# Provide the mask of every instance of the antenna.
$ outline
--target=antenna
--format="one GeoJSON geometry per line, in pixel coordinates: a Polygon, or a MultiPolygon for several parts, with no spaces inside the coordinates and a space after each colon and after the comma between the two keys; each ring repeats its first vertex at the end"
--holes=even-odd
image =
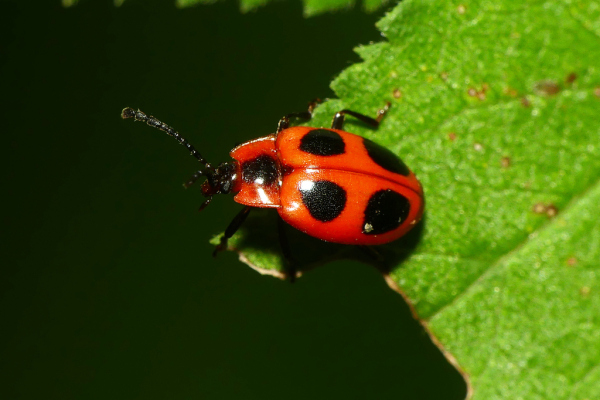
{"type": "Polygon", "coordinates": [[[175,138],[180,144],[187,148],[192,156],[196,158],[199,162],[205,165],[205,171],[200,171],[204,174],[209,172],[208,176],[213,174],[214,170],[210,163],[205,160],[202,156],[190,143],[171,127],[152,116],[147,115],[138,109],[137,111],[129,107],[122,109],[121,117],[124,119],[134,118],[134,120],[143,122],[152,127],[160,130],[175,138]]]}

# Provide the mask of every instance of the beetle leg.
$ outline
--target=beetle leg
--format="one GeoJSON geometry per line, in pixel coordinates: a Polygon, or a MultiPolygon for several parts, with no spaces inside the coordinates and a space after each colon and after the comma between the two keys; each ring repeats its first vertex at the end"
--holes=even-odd
{"type": "Polygon", "coordinates": [[[186,189],[193,185],[204,173],[204,171],[200,170],[196,172],[195,172],[193,176],[188,179],[183,185],[186,189]]]}
{"type": "Polygon", "coordinates": [[[386,275],[390,273],[390,269],[385,262],[385,258],[375,247],[366,245],[359,245],[360,249],[372,260],[372,265],[377,269],[383,274],[386,275]]]}
{"type": "Polygon", "coordinates": [[[212,200],[212,196],[209,196],[200,206],[198,210],[198,211],[202,211],[203,210],[209,205],[212,200]]]}
{"type": "Polygon", "coordinates": [[[227,227],[223,235],[220,239],[220,243],[216,246],[213,252],[213,258],[221,251],[226,250],[228,241],[235,233],[240,227],[243,223],[247,217],[252,207],[246,206],[237,214],[227,227]]]}
{"type": "Polygon", "coordinates": [[[350,110],[345,109],[338,112],[335,115],[332,122],[331,129],[338,129],[343,130],[345,115],[350,115],[371,126],[377,128],[379,124],[389,109],[392,104],[388,101],[383,109],[378,110],[376,118],[372,118],[363,114],[358,113],[350,110]]]}
{"type": "Polygon", "coordinates": [[[291,283],[295,281],[297,270],[296,272],[295,264],[293,260],[291,250],[285,229],[285,223],[283,219],[278,214],[278,234],[281,248],[284,259],[286,273],[289,278],[291,283]]]}
{"type": "Polygon", "coordinates": [[[360,245],[361,250],[367,255],[375,261],[377,262],[381,262],[385,259],[384,258],[379,251],[378,251],[372,246],[364,245],[360,245]]]}
{"type": "Polygon", "coordinates": [[[276,134],[277,134],[283,130],[289,128],[290,123],[290,119],[295,118],[309,120],[312,118],[312,113],[315,108],[317,104],[321,102],[321,100],[317,98],[309,103],[308,110],[304,112],[300,112],[292,113],[286,115],[280,119],[277,129],[276,134]]]}

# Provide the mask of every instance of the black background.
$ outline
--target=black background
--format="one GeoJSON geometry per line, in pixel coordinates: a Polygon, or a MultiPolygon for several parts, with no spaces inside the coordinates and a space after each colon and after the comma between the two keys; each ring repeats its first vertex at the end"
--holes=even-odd
{"type": "Polygon", "coordinates": [[[130,1],[115,9],[110,1],[89,1],[65,10],[57,0],[40,2],[1,1],[2,172],[3,180],[0,361],[0,397],[7,399],[166,399],[199,398],[280,399],[332,398],[461,399],[465,394],[464,383],[412,318],[401,297],[389,289],[377,271],[355,262],[336,262],[311,272],[293,284],[257,274],[228,252],[213,260],[208,239],[222,230],[240,207],[227,197],[216,198],[203,214],[195,211],[202,200],[198,191],[182,190],[181,183],[193,173],[196,162],[163,133],[119,118],[123,106],[138,107],[174,126],[212,162],[228,161],[228,151],[236,144],[272,132],[282,114],[305,109],[308,100],[335,96],[327,85],[343,68],[360,59],[351,51],[355,45],[382,40],[373,23],[383,14],[369,15],[357,10],[304,19],[299,1],[278,2],[244,16],[233,1],[178,10],[171,1],[130,1]]]}

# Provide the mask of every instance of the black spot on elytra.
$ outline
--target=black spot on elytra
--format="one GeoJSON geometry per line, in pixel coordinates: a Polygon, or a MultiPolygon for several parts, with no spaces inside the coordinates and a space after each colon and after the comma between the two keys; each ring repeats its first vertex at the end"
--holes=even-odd
{"type": "Polygon", "coordinates": [[[382,234],[393,230],[400,226],[407,218],[410,210],[410,204],[407,198],[392,190],[388,189],[375,192],[370,198],[367,206],[364,212],[364,216],[363,233],[369,235],[382,234]]]}
{"type": "Polygon", "coordinates": [[[271,185],[278,181],[279,176],[277,162],[274,158],[266,154],[264,154],[242,163],[242,178],[245,183],[256,183],[266,185],[271,185]]]}
{"type": "Polygon", "coordinates": [[[345,144],[343,139],[338,133],[324,129],[313,129],[301,138],[299,149],[304,152],[320,156],[330,156],[344,154],[345,150],[345,144]]]}
{"type": "Polygon", "coordinates": [[[389,171],[405,176],[410,175],[410,170],[395,154],[388,149],[372,141],[363,138],[364,145],[370,157],[376,164],[389,171]]]}
{"type": "MultiPolygon", "coordinates": [[[[347,198],[345,190],[337,184],[325,180],[311,182],[310,188],[299,188],[302,198],[302,200],[312,217],[322,222],[327,222],[331,221],[339,216],[345,207],[347,198]]],[[[306,181],[301,185],[306,185],[306,181]]]]}

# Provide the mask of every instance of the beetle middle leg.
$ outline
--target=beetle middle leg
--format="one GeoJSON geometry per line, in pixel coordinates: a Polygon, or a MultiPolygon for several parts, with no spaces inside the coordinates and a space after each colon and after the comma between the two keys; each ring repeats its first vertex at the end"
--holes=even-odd
{"type": "Polygon", "coordinates": [[[288,128],[290,124],[290,119],[295,118],[306,120],[310,120],[312,118],[312,114],[317,105],[322,101],[318,98],[308,103],[309,105],[307,111],[301,112],[291,113],[286,115],[280,119],[277,129],[276,134],[288,128]]]}
{"type": "Polygon", "coordinates": [[[337,112],[333,118],[331,129],[338,129],[343,130],[344,120],[345,122],[345,115],[350,115],[371,126],[377,128],[379,124],[389,109],[392,103],[387,102],[385,106],[377,112],[377,117],[373,118],[360,113],[345,109],[337,112]]]}

